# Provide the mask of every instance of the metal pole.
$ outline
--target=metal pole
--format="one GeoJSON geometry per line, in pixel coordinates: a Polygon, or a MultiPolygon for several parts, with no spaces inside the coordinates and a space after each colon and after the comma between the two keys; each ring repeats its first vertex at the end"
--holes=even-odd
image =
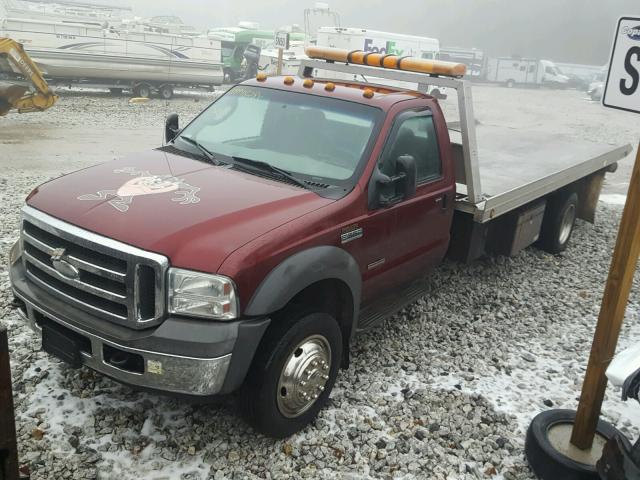
{"type": "Polygon", "coordinates": [[[0,326],[0,480],[18,480],[18,470],[17,447],[12,391],[11,376],[9,360],[8,340],[6,327],[0,326]]]}
{"type": "Polygon", "coordinates": [[[276,73],[278,76],[282,74],[283,58],[283,50],[282,48],[278,48],[277,66],[276,73]]]}
{"type": "Polygon", "coordinates": [[[640,252],[640,146],[639,146],[631,178],[628,192],[602,302],[591,351],[571,439],[571,443],[581,449],[586,450],[591,448],[594,438],[607,383],[606,370],[615,353],[637,262],[640,252]]]}

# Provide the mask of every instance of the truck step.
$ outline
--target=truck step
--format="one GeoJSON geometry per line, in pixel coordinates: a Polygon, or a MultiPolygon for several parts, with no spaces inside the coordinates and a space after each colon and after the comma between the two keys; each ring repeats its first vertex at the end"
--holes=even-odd
{"type": "Polygon", "coordinates": [[[394,315],[407,306],[413,303],[427,294],[430,290],[430,286],[427,279],[420,279],[406,285],[393,293],[382,297],[374,302],[368,305],[361,310],[358,322],[357,332],[361,332],[366,331],[382,323],[385,319],[394,315]]]}

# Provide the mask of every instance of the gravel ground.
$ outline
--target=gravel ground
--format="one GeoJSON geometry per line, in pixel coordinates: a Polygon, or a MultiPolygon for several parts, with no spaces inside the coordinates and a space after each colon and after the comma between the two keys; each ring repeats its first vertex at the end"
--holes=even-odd
{"type": "MultiPolygon", "coordinates": [[[[514,258],[487,258],[466,266],[447,261],[434,273],[428,295],[375,330],[358,338],[352,347],[352,368],[340,373],[331,400],[314,425],[282,442],[259,436],[238,417],[232,397],[215,406],[190,404],[156,395],[136,392],[86,369],[73,370],[40,352],[37,340],[11,310],[6,266],[8,249],[17,236],[18,211],[26,194],[38,183],[74,169],[158,144],[164,114],[176,110],[185,120],[198,113],[211,96],[178,99],[132,107],[124,100],[98,95],[66,95],[49,113],[4,118],[0,135],[0,321],[9,327],[20,458],[29,468],[34,479],[65,478],[217,478],[332,478],[533,479],[523,455],[524,431],[536,412],[553,407],[575,408],[619,220],[621,207],[601,203],[596,226],[580,222],[568,252],[554,257],[531,247],[514,258]]],[[[578,92],[511,90],[483,87],[476,89],[476,108],[483,121],[499,121],[617,142],[633,142],[640,130],[629,115],[607,111],[584,100],[578,92]],[[558,94],[561,107],[546,116],[544,104],[558,94]],[[518,105],[518,113],[505,113],[512,105],[518,105]]],[[[638,435],[640,406],[618,402],[618,393],[611,387],[602,413],[632,438],[638,435]]],[[[635,282],[620,347],[640,341],[640,296],[635,282]]],[[[622,195],[630,167],[624,167],[608,180],[607,193],[622,195]]]]}

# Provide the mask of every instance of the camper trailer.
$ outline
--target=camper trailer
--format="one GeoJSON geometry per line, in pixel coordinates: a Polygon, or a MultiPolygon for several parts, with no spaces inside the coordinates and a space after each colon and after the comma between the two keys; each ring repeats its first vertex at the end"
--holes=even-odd
{"type": "Polygon", "coordinates": [[[493,58],[488,61],[487,68],[487,81],[501,83],[510,88],[517,86],[551,86],[561,88],[567,88],[570,79],[560,71],[552,61],[524,58],[493,58]]]}

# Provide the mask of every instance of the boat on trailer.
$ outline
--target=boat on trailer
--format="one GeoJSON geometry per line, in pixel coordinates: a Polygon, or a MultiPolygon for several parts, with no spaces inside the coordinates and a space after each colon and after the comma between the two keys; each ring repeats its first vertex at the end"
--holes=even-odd
{"type": "Polygon", "coordinates": [[[202,87],[210,89],[223,83],[223,71],[220,41],[204,36],[178,34],[148,29],[132,28],[132,24],[121,23],[111,24],[59,17],[55,20],[36,20],[20,16],[0,18],[0,36],[11,38],[23,44],[25,49],[52,84],[74,84],[97,85],[115,89],[129,88],[141,96],[147,96],[157,90],[166,98],[172,97],[174,87],[202,87]]]}

